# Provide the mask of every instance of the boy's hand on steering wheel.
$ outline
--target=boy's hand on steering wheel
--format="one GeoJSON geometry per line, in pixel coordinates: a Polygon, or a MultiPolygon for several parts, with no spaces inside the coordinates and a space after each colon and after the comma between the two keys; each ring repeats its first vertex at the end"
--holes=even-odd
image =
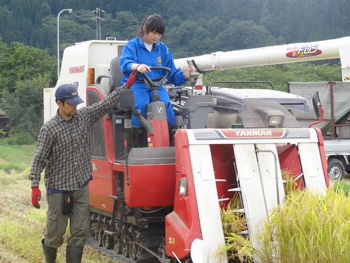
{"type": "Polygon", "coordinates": [[[136,71],[137,71],[143,74],[149,71],[151,71],[151,70],[149,66],[145,64],[140,64],[136,67],[136,71]]]}

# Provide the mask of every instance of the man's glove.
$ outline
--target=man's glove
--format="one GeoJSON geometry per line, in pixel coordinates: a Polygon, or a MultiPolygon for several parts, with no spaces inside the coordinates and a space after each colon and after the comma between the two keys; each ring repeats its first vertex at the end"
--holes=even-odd
{"type": "Polygon", "coordinates": [[[39,202],[41,199],[41,192],[39,188],[40,187],[32,187],[32,205],[38,209],[40,208],[40,206],[39,202]]]}
{"type": "Polygon", "coordinates": [[[131,88],[132,84],[133,85],[138,74],[137,74],[138,72],[137,71],[133,71],[129,76],[129,78],[126,83],[125,83],[128,88],[131,88]]]}

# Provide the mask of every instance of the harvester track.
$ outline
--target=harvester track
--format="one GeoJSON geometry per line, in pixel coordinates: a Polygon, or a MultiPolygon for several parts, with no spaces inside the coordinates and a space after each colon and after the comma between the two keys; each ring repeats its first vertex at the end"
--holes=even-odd
{"type": "Polygon", "coordinates": [[[144,229],[133,226],[128,224],[124,226],[122,233],[118,233],[115,231],[111,231],[109,223],[106,223],[106,218],[102,218],[104,219],[101,221],[92,220],[90,232],[87,241],[87,245],[95,249],[100,253],[108,257],[124,263],[152,263],[169,262],[164,259],[164,261],[160,260],[156,257],[141,247],[141,245],[145,247],[156,255],[165,254],[159,252],[162,245],[162,237],[165,234],[156,226],[144,229]]]}
{"type": "Polygon", "coordinates": [[[86,244],[91,247],[95,249],[100,253],[112,259],[120,261],[122,263],[160,263],[160,261],[154,257],[147,259],[141,260],[139,259],[135,261],[128,257],[126,257],[121,254],[116,252],[112,249],[107,249],[104,247],[99,247],[94,237],[94,235],[92,231],[91,230],[86,244]]]}

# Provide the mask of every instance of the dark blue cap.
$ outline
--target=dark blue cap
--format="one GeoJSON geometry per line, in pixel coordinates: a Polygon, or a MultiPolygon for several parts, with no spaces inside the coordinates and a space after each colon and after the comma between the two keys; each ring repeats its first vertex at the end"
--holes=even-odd
{"type": "Polygon", "coordinates": [[[80,97],[79,98],[78,92],[75,86],[70,84],[63,84],[58,87],[55,94],[56,100],[63,100],[67,101],[70,105],[74,105],[74,106],[84,102],[80,97]]]}

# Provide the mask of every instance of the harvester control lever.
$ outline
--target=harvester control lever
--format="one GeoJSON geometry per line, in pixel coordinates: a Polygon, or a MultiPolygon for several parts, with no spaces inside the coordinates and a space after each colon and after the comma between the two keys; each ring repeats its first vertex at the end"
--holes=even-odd
{"type": "Polygon", "coordinates": [[[201,74],[198,72],[192,72],[190,75],[190,82],[192,89],[192,93],[191,95],[195,94],[194,93],[194,88],[197,82],[198,76],[201,74]]]}
{"type": "Polygon", "coordinates": [[[183,93],[183,92],[184,91],[180,90],[175,93],[177,94],[176,101],[178,98],[179,104],[180,106],[181,104],[181,98],[183,97],[181,97],[183,93]]]}

